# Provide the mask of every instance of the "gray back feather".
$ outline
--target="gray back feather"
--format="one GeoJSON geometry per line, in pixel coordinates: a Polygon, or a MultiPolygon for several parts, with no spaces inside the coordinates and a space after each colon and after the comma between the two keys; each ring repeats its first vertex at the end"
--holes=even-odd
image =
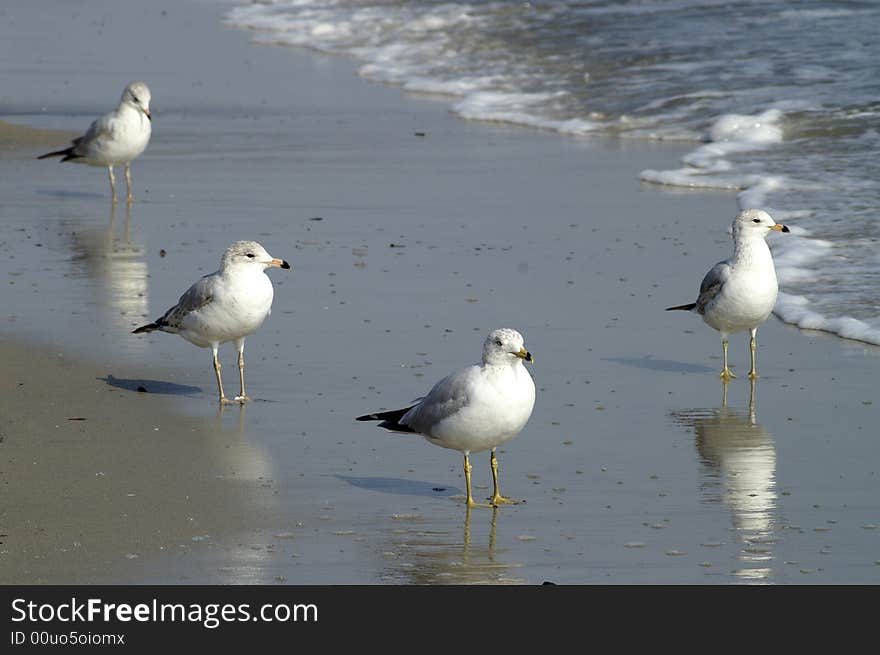
{"type": "Polygon", "coordinates": [[[213,299],[212,289],[217,273],[213,273],[205,276],[191,286],[180,298],[177,304],[168,310],[157,323],[178,329],[182,322],[189,314],[202,308],[209,304],[213,299]]]}
{"type": "Polygon", "coordinates": [[[720,291],[724,284],[730,276],[730,267],[726,260],[716,264],[703,278],[700,288],[700,293],[696,303],[696,309],[698,313],[703,314],[706,306],[720,291]]]}

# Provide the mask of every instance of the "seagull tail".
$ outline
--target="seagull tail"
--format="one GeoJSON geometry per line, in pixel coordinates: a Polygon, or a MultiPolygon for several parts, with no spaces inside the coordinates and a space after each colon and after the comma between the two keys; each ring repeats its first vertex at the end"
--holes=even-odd
{"type": "Polygon", "coordinates": [[[378,426],[392,431],[412,433],[416,431],[409,426],[399,422],[402,417],[415,405],[401,409],[374,413],[358,416],[355,420],[360,421],[382,421],[378,426]]]}
{"type": "Polygon", "coordinates": [[[132,331],[132,334],[136,334],[147,333],[160,329],[162,327],[160,322],[156,322],[148,324],[139,327],[132,331]]]}
{"type": "Polygon", "coordinates": [[[683,305],[666,308],[665,312],[666,311],[672,311],[677,310],[688,311],[692,310],[696,307],[696,303],[691,303],[683,305]]]}
{"type": "Polygon", "coordinates": [[[73,153],[74,146],[70,147],[62,150],[50,152],[37,157],[37,159],[44,159],[59,156],[63,157],[60,161],[66,161],[72,159],[78,158],[78,156],[73,153]]]}

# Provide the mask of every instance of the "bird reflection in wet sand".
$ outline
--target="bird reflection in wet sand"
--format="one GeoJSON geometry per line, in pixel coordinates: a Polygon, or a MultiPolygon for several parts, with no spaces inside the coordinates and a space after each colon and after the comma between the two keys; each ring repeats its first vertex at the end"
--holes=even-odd
{"type": "Polygon", "coordinates": [[[678,410],[672,413],[675,422],[694,431],[696,449],[705,468],[702,473],[704,502],[724,502],[732,512],[733,528],[745,544],[739,556],[744,565],[733,572],[744,580],[761,581],[771,577],[774,557],[772,546],[775,542],[777,495],[775,474],[776,456],[773,438],[756,419],[755,402],[756,381],[752,379],[748,413],[741,409],[731,408],[727,406],[727,381],[723,383],[722,404],[720,408],[678,410]]]}
{"type": "Polygon", "coordinates": [[[99,282],[105,291],[104,301],[111,321],[122,328],[128,328],[132,316],[140,316],[149,312],[148,301],[148,268],[143,247],[131,241],[130,235],[132,210],[131,205],[126,205],[124,225],[119,230],[121,234],[117,238],[116,215],[116,204],[111,204],[107,229],[95,230],[74,230],[72,248],[74,255],[73,260],[83,265],[87,276],[99,282]]]}
{"type": "MultiPolygon", "coordinates": [[[[242,403],[236,403],[238,408],[233,420],[236,426],[235,431],[237,435],[245,436],[245,423],[246,405],[242,403]]],[[[216,427],[218,431],[231,428],[231,422],[228,418],[224,421],[224,414],[228,404],[220,403],[216,414],[215,421],[216,427]]]]}
{"type": "MultiPolygon", "coordinates": [[[[523,584],[523,580],[510,576],[510,569],[516,566],[499,560],[496,551],[496,533],[499,508],[494,506],[489,524],[489,532],[485,540],[480,535],[472,536],[471,508],[467,506],[460,540],[450,531],[434,529],[412,525],[407,528],[401,525],[394,535],[394,543],[383,555],[393,563],[389,576],[390,581],[400,581],[404,577],[409,584],[523,584]]],[[[485,515],[476,514],[482,520],[485,515]]]]}

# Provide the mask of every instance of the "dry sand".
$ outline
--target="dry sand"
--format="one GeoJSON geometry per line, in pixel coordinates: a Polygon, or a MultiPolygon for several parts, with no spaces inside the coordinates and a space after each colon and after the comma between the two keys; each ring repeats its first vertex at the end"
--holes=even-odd
{"type": "MultiPolygon", "coordinates": [[[[154,95],[154,141],[133,166],[136,204],[112,209],[102,170],[35,160],[43,143],[23,143],[0,158],[0,270],[3,380],[0,476],[4,485],[0,582],[524,583],[876,583],[880,577],[876,374],[880,349],[768,321],[758,332],[760,374],[750,415],[747,336],[731,339],[731,359],[737,373],[722,407],[719,336],[693,316],[662,310],[693,299],[703,273],[731,249],[726,230],[736,210],[734,195],[673,192],[638,184],[640,169],[670,167],[686,150],[673,145],[578,139],[496,125],[464,123],[449,115],[442,102],[359,81],[351,63],[301,51],[249,44],[247,34],[220,26],[221,5],[160,2],[147,5],[54,4],[66,30],[24,2],[15,2],[15,21],[0,28],[0,40],[12,54],[0,80],[0,114],[19,125],[76,133],[113,104],[129,79],[147,79],[154,95]],[[466,513],[457,498],[464,488],[459,454],[351,420],[366,411],[399,406],[424,393],[441,375],[477,360],[484,333],[500,325],[519,328],[536,357],[537,406],[529,426],[499,454],[504,493],[529,501],[521,506],[466,513]],[[245,348],[252,404],[217,413],[209,354],[171,335],[131,336],[131,328],[162,313],[194,279],[215,269],[222,249],[237,238],[255,238],[294,269],[270,272],[277,289],[273,315],[245,348]],[[112,67],[94,53],[114,52],[112,67]]],[[[486,455],[473,457],[475,482],[482,493],[491,482],[486,455]]],[[[220,352],[233,371],[229,347],[220,352]]]]}

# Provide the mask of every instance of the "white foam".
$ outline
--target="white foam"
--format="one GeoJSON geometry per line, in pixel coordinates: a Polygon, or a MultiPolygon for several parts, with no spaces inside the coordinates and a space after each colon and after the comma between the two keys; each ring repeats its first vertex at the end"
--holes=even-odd
{"type": "Polygon", "coordinates": [[[815,280],[820,274],[818,270],[810,266],[828,255],[828,251],[834,246],[830,242],[797,235],[799,229],[795,226],[789,228],[792,233],[786,237],[775,239],[772,245],[777,276],[781,285],[800,283],[815,280]]]}
{"type": "Polygon", "coordinates": [[[761,176],[755,176],[749,184],[738,194],[737,199],[738,204],[741,209],[756,207],[763,207],[767,205],[767,197],[773,192],[794,186],[788,179],[782,176],[778,176],[763,175],[761,176]]]}
{"type": "MultiPolygon", "coordinates": [[[[439,80],[429,77],[413,76],[401,85],[409,92],[442,95],[458,98],[462,98],[473,92],[478,92],[491,82],[489,78],[473,77],[466,77],[450,80],[439,80]]],[[[377,73],[366,66],[361,69],[361,73],[366,77],[371,77],[377,73]]]]}
{"type": "Polygon", "coordinates": [[[564,134],[581,135],[594,132],[603,126],[602,122],[581,118],[555,119],[546,115],[545,109],[554,99],[565,96],[567,92],[533,93],[499,90],[511,86],[510,73],[500,68],[496,75],[484,65],[480,67],[482,74],[468,75],[467,62],[455,66],[456,50],[448,46],[449,39],[458,25],[476,20],[465,5],[446,4],[407,12],[405,6],[383,13],[377,9],[334,9],[332,2],[322,8],[321,3],[303,0],[293,5],[302,8],[294,13],[283,13],[266,6],[252,6],[234,9],[226,17],[232,24],[266,32],[259,40],[280,44],[310,47],[330,52],[344,52],[365,62],[358,71],[365,79],[399,85],[411,92],[448,95],[461,99],[451,107],[453,112],[465,119],[507,123],[557,131],[564,134]],[[455,74],[436,69],[438,60],[455,74]]]}
{"type": "Polygon", "coordinates": [[[660,171],[652,169],[644,170],[640,173],[640,179],[651,183],[695,188],[741,191],[739,201],[741,206],[762,206],[767,194],[782,187],[786,183],[783,177],[754,174],[730,174],[736,167],[726,158],[733,154],[755,151],[771,147],[783,141],[783,132],[780,124],[785,114],[779,109],[771,109],[755,115],[725,114],[716,119],[710,128],[707,137],[710,142],[700,146],[682,158],[685,166],[677,169],[660,171]]]}
{"type": "Polygon", "coordinates": [[[596,131],[601,128],[603,124],[582,119],[554,120],[542,116],[539,110],[549,99],[565,95],[560,92],[552,94],[544,93],[511,93],[483,91],[471,94],[452,106],[452,111],[464,119],[503,122],[557,131],[566,134],[581,135],[596,131]]]}
{"type": "MultiPolygon", "coordinates": [[[[781,288],[774,311],[775,315],[783,321],[801,328],[824,331],[846,338],[880,345],[880,327],[849,316],[828,316],[816,310],[816,304],[804,296],[786,292],[784,287],[792,285],[816,284],[828,275],[820,263],[835,255],[836,244],[830,241],[810,237],[808,230],[790,225],[791,235],[774,239],[771,245],[778,279],[781,288]]],[[[777,221],[785,212],[776,212],[777,221]]],[[[837,296],[846,292],[838,291],[837,296]]]]}
{"type": "Polygon", "coordinates": [[[811,309],[809,300],[802,296],[798,296],[780,292],[777,301],[774,313],[783,321],[801,328],[825,331],[849,339],[880,345],[880,329],[865,322],[851,317],[827,317],[811,309]]]}
{"type": "Polygon", "coordinates": [[[708,131],[712,141],[736,144],[740,146],[750,145],[755,146],[766,146],[781,143],[784,138],[780,124],[784,114],[778,109],[771,109],[757,115],[728,114],[719,117],[708,131]]]}
{"type": "Polygon", "coordinates": [[[663,185],[695,189],[705,189],[727,191],[737,191],[746,187],[751,179],[747,176],[743,177],[725,177],[717,175],[708,175],[701,169],[693,167],[685,167],[677,169],[665,170],[646,169],[640,172],[639,177],[642,181],[663,185]]]}

